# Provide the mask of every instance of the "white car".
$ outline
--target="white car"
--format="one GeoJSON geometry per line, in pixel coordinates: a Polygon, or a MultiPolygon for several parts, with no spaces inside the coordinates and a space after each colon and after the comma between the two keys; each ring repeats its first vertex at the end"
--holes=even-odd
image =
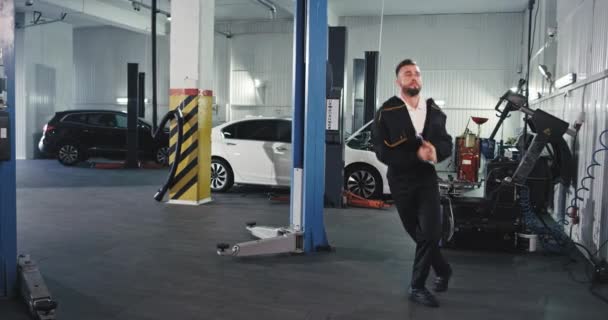
{"type": "MultiPolygon", "coordinates": [[[[229,122],[212,128],[212,136],[211,189],[216,192],[225,192],[235,184],[243,184],[277,186],[290,186],[292,165],[291,120],[283,118],[253,118],[229,122]]],[[[376,198],[390,193],[386,177],[387,166],[379,162],[371,149],[370,138],[370,122],[351,135],[346,141],[345,152],[345,189],[366,198],[376,198]]]]}

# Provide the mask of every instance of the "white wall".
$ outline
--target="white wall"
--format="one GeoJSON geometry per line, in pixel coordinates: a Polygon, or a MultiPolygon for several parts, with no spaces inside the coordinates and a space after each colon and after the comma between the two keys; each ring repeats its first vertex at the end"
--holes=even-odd
{"type": "Polygon", "coordinates": [[[37,143],[36,139],[41,134],[43,125],[53,116],[54,112],[70,108],[73,104],[73,78],[74,70],[72,62],[72,56],[73,30],[71,25],[59,22],[40,26],[36,26],[17,31],[17,49],[21,52],[16,52],[16,56],[23,55],[16,59],[16,72],[18,72],[16,93],[19,97],[16,102],[17,111],[16,150],[18,158],[33,158],[37,151],[37,143]]]}
{"type": "MultiPolygon", "coordinates": [[[[115,103],[117,97],[126,97],[127,73],[127,62],[139,63],[140,72],[146,72],[146,97],[149,101],[146,107],[146,119],[151,121],[152,117],[151,40],[150,35],[133,32],[115,27],[103,26],[105,27],[81,28],[74,30],[74,62],[76,71],[75,86],[75,108],[94,109],[105,109],[126,110],[126,106],[115,103]]],[[[218,124],[226,121],[226,105],[229,101],[230,58],[229,54],[230,46],[230,40],[223,36],[216,34],[214,41],[214,104],[213,123],[218,124]]],[[[168,110],[169,96],[169,37],[159,36],[157,40],[157,73],[158,120],[160,120],[168,110]]]]}
{"type": "MultiPolygon", "coordinates": [[[[394,93],[394,65],[406,55],[417,59],[423,70],[425,94],[447,102],[444,108],[451,120],[449,129],[452,134],[459,134],[463,130],[469,115],[493,117],[492,108],[500,94],[515,83],[518,76],[515,72],[521,58],[516,52],[521,46],[522,26],[522,14],[477,14],[479,15],[387,16],[384,21],[378,97],[382,101],[394,93]],[[419,45],[412,49],[402,41],[393,41],[403,37],[403,30],[410,30],[419,45]]],[[[215,38],[214,61],[215,124],[228,120],[259,115],[291,116],[292,98],[293,23],[287,20],[257,22],[225,22],[216,24],[216,30],[232,33],[230,38],[217,34],[215,38]],[[261,80],[262,88],[255,88],[254,79],[261,80]]],[[[61,64],[68,65],[73,54],[73,67],[59,68],[74,76],[61,81],[62,93],[58,95],[59,108],[118,109],[123,111],[127,108],[116,103],[116,97],[126,97],[126,62],[138,62],[141,70],[146,72],[146,96],[151,102],[150,36],[112,27],[76,28],[73,32],[73,43],[58,43],[57,47],[65,49],[56,58],[61,57],[61,64]]],[[[363,57],[364,50],[378,50],[379,17],[347,17],[340,20],[347,27],[348,43],[346,105],[347,109],[345,121],[348,128],[352,120],[352,59],[363,57]]],[[[168,67],[168,37],[158,37],[158,81],[159,117],[165,113],[168,107],[169,72],[168,67]]],[[[505,125],[505,137],[510,136],[519,126],[518,121],[505,125]]],[[[492,121],[484,126],[484,133],[488,134],[493,125],[492,121]]],[[[146,118],[151,119],[151,103],[146,109],[146,118]]],[[[64,42],[71,37],[62,36],[64,42]]],[[[28,130],[36,124],[28,124],[28,130]]],[[[52,30],[49,24],[45,30],[52,30]]],[[[29,43],[35,42],[31,36],[29,43]]]]}
{"type": "MultiPolygon", "coordinates": [[[[515,85],[521,74],[516,74],[521,67],[521,53],[523,13],[505,14],[477,14],[414,16],[386,16],[384,20],[378,89],[379,103],[394,94],[394,67],[402,59],[413,56],[423,68],[424,94],[446,102],[444,109],[450,118],[448,130],[454,135],[461,134],[471,115],[491,118],[482,128],[482,134],[488,135],[496,122],[494,107],[499,97],[508,89],[515,85]],[[407,34],[418,44],[413,47],[398,39],[403,39],[405,30],[413,30],[407,34]]],[[[268,22],[226,22],[216,24],[216,30],[233,34],[224,50],[216,47],[216,64],[218,60],[217,55],[230,57],[229,98],[226,119],[238,119],[250,116],[291,116],[293,23],[289,21],[268,22]],[[257,90],[254,85],[254,79],[259,79],[265,85],[257,90]]],[[[350,129],[352,122],[352,67],[354,58],[363,58],[365,50],[379,50],[380,17],[341,17],[341,24],[347,27],[347,76],[345,126],[350,129]]],[[[515,136],[521,126],[519,117],[510,117],[504,126],[504,138],[515,136]]],[[[223,100],[217,91],[217,101],[223,100]]]]}
{"type": "MultiPolygon", "coordinates": [[[[384,16],[382,33],[380,37],[380,17],[342,17],[342,25],[347,26],[347,87],[345,93],[346,110],[345,127],[350,129],[352,125],[353,103],[353,59],[357,58],[364,59],[364,51],[380,51],[377,98],[378,105],[396,93],[394,68],[404,58],[412,58],[417,61],[422,71],[423,85],[422,95],[445,101],[443,109],[449,117],[448,130],[452,135],[459,135],[464,131],[466,123],[470,116],[479,116],[491,118],[489,122],[482,126],[482,135],[488,136],[496,123],[496,119],[492,110],[500,97],[505,91],[514,86],[521,75],[517,74],[518,67],[521,63],[520,52],[522,37],[523,13],[508,13],[504,14],[468,14],[401,16],[384,16]]],[[[505,138],[515,135],[520,125],[517,117],[512,117],[504,126],[504,134],[505,138]]]]}
{"type": "MultiPolygon", "coordinates": [[[[127,97],[127,62],[139,63],[140,72],[146,72],[146,96],[149,102],[146,106],[146,119],[152,120],[151,41],[150,35],[143,34],[109,26],[72,29],[71,24],[57,23],[16,30],[16,98],[17,110],[16,151],[18,159],[33,158],[37,147],[35,139],[40,133],[45,122],[57,111],[72,109],[97,109],[126,110],[126,106],[117,104],[116,97],[127,97]],[[37,79],[37,71],[55,72],[55,79],[49,81],[37,79]],[[49,88],[39,87],[45,83],[55,88],[54,95],[44,98],[39,92],[49,88]]],[[[225,106],[229,101],[230,57],[228,53],[230,48],[228,39],[222,36],[215,36],[215,69],[214,90],[217,107],[214,116],[214,124],[225,121],[225,106]]],[[[157,41],[158,51],[157,56],[159,119],[168,111],[169,77],[169,37],[159,36],[157,41]]]]}
{"type": "MultiPolygon", "coordinates": [[[[608,2],[597,0],[557,0],[557,26],[558,26],[555,73],[557,78],[574,71],[581,79],[593,76],[608,69],[608,23],[608,2]]],[[[585,122],[580,132],[576,150],[579,157],[578,174],[579,181],[586,176],[586,167],[591,164],[593,151],[601,148],[597,137],[602,131],[608,129],[608,80],[605,79],[573,91],[566,95],[561,94],[551,98],[540,100],[532,104],[532,108],[540,108],[571,123],[575,121],[580,112],[585,111],[585,122]]],[[[601,165],[592,169],[595,179],[585,184],[591,191],[578,193],[585,199],[578,204],[581,209],[581,223],[573,227],[573,239],[591,248],[592,252],[598,249],[599,245],[608,239],[608,151],[598,153],[596,158],[601,165]]],[[[561,194],[566,196],[565,206],[570,206],[574,190],[557,187],[555,194],[555,218],[559,219],[564,210],[564,206],[559,200],[561,194]]],[[[546,61],[542,57],[532,63],[532,79],[537,79],[530,91],[539,90],[540,76],[535,64],[546,61]]],[[[541,0],[541,13],[550,6],[552,1],[541,0]]],[[[608,257],[608,245],[600,252],[603,258],[608,257]]],[[[538,24],[539,33],[544,33],[546,25],[538,24]]],[[[608,141],[608,135],[604,135],[604,141],[608,141]]],[[[540,40],[540,47],[544,41],[540,40]]]]}
{"type": "MultiPolygon", "coordinates": [[[[222,62],[222,56],[228,57],[229,82],[229,94],[226,98],[229,105],[226,111],[226,119],[231,120],[260,115],[269,116],[291,116],[292,101],[293,23],[287,20],[279,20],[270,22],[240,22],[220,23],[216,25],[216,29],[222,32],[228,32],[232,34],[231,39],[226,39],[227,43],[224,53],[220,52],[219,46],[216,46],[216,54],[215,63],[222,62]],[[261,87],[255,88],[255,79],[259,80],[261,87]]],[[[218,99],[222,98],[218,94],[218,99]]]]}
{"type": "MultiPolygon", "coordinates": [[[[139,63],[139,72],[146,72],[145,82],[146,86],[145,95],[149,102],[146,106],[146,119],[152,120],[151,36],[109,26],[100,27],[80,28],[74,30],[74,60],[75,76],[73,80],[75,90],[73,109],[103,109],[126,110],[126,105],[119,105],[115,100],[120,97],[127,97],[127,63],[139,63]]],[[[161,36],[157,37],[157,84],[158,116],[159,120],[168,111],[169,79],[169,44],[168,37],[161,36]]]]}

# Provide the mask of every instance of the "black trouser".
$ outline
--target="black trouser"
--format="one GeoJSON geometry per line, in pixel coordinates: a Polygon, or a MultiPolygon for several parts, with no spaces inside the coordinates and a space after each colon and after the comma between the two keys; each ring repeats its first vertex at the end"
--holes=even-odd
{"type": "Polygon", "coordinates": [[[442,216],[440,206],[440,197],[436,174],[434,168],[429,168],[416,172],[402,172],[389,168],[388,180],[392,195],[404,228],[416,243],[416,249],[411,286],[414,290],[423,288],[432,266],[437,276],[447,276],[451,270],[449,265],[440,252],[439,243],[442,232],[442,216]]]}

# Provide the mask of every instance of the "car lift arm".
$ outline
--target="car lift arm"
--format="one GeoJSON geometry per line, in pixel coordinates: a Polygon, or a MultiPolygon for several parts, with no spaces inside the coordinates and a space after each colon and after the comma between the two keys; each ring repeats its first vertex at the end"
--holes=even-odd
{"type": "Polygon", "coordinates": [[[56,319],[55,315],[55,311],[58,305],[52,298],[42,276],[36,264],[31,260],[29,255],[19,255],[18,260],[18,268],[20,293],[28,306],[29,311],[34,318],[38,320],[52,320],[56,319]]]}
{"type": "Polygon", "coordinates": [[[512,111],[520,111],[530,116],[528,121],[531,129],[536,135],[533,139],[531,144],[524,154],[521,161],[512,177],[508,178],[506,182],[512,182],[518,184],[523,184],[534,167],[541,154],[543,149],[550,143],[554,145],[562,145],[563,135],[567,134],[573,137],[576,135],[576,129],[569,127],[568,123],[540,109],[532,110],[528,107],[528,103],[525,96],[513,92],[508,90],[500,99],[495,108],[496,111],[500,113],[500,118],[489,139],[493,139],[503,121],[508,117],[508,113],[512,111]],[[508,103],[502,111],[500,107],[505,100],[508,103]]]}
{"type": "Polygon", "coordinates": [[[279,228],[260,226],[256,226],[256,222],[248,222],[246,229],[255,237],[260,239],[236,244],[232,247],[231,251],[226,251],[230,248],[230,244],[221,243],[217,245],[217,254],[221,256],[227,255],[238,256],[246,256],[263,255],[283,253],[303,253],[303,232],[292,228],[279,228]]]}

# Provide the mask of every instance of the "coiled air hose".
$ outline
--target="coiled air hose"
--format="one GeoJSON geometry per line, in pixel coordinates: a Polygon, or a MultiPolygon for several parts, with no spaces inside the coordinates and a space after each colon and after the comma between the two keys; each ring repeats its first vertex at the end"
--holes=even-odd
{"type": "Polygon", "coordinates": [[[586,169],[587,176],[581,179],[580,186],[575,191],[574,197],[571,201],[571,206],[566,209],[566,211],[571,218],[577,217],[579,208],[578,205],[578,201],[584,201],[584,199],[578,194],[582,191],[590,191],[590,189],[584,185],[585,181],[590,180],[594,180],[595,178],[590,170],[597,166],[602,166],[596,159],[596,155],[601,152],[608,151],[608,143],[602,139],[608,134],[608,130],[604,130],[599,136],[599,142],[602,147],[596,150],[592,153],[592,162],[586,169]],[[569,212],[571,208],[575,211],[573,216],[569,212]]]}
{"type": "Polygon", "coordinates": [[[172,119],[176,120],[177,124],[177,141],[175,145],[175,155],[174,160],[171,165],[170,171],[166,181],[157,192],[154,196],[155,200],[160,202],[164,197],[166,193],[170,186],[173,182],[176,174],[177,168],[181,160],[181,151],[183,139],[183,129],[184,119],[183,114],[180,108],[176,108],[175,110],[171,110],[164,116],[156,130],[153,134],[153,139],[156,139],[160,133],[164,128],[167,122],[172,119]]]}
{"type": "MultiPolygon", "coordinates": [[[[535,215],[530,206],[529,194],[529,190],[527,186],[519,186],[520,203],[526,226],[539,235],[545,249],[552,252],[560,252],[565,249],[569,249],[573,246],[578,246],[585,250],[591,260],[596,253],[592,254],[588,248],[572,240],[570,236],[566,235],[561,228],[559,223],[553,227],[549,227],[542,218],[535,215]]],[[[604,130],[599,136],[599,142],[601,147],[593,152],[592,157],[592,163],[586,169],[587,176],[581,179],[580,186],[575,191],[575,195],[571,202],[571,206],[566,209],[567,213],[570,209],[574,209],[574,215],[568,214],[571,218],[578,218],[578,201],[585,200],[578,194],[582,191],[591,191],[584,185],[585,181],[596,179],[590,169],[601,165],[596,158],[597,154],[601,152],[608,151],[608,145],[603,138],[608,134],[608,130],[604,130]]]]}

